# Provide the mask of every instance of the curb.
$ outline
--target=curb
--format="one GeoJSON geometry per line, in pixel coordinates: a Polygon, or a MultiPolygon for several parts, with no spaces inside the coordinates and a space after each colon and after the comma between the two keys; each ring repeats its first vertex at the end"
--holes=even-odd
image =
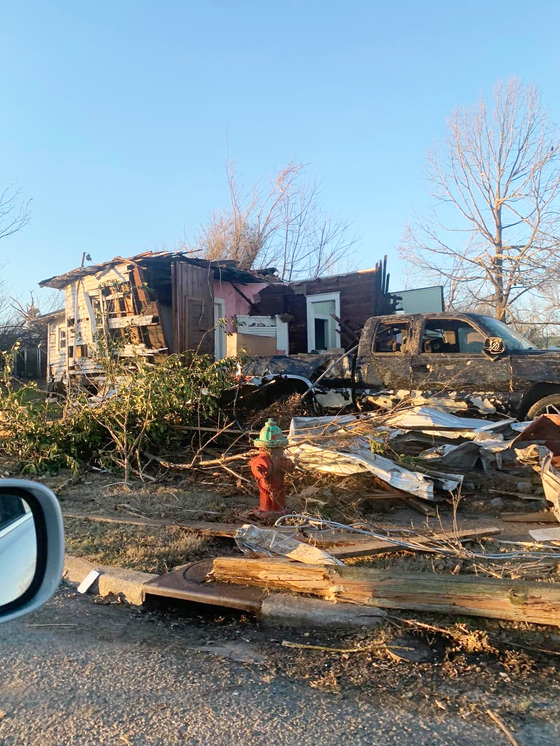
{"type": "Polygon", "coordinates": [[[260,620],[264,625],[274,627],[282,626],[289,627],[300,627],[328,629],[358,629],[371,628],[382,624],[387,616],[387,612],[375,607],[346,603],[335,603],[326,600],[301,596],[295,596],[284,593],[271,593],[263,599],[261,606],[260,620]]]}
{"type": "Polygon", "coordinates": [[[129,603],[133,605],[142,605],[145,598],[144,584],[148,581],[160,576],[148,573],[92,563],[85,559],[66,554],[65,556],[63,578],[73,585],[79,585],[92,570],[99,572],[99,576],[91,586],[89,590],[102,596],[110,594],[121,595],[129,603]]]}
{"type": "MultiPolygon", "coordinates": [[[[347,628],[360,629],[373,627],[382,623],[387,615],[383,610],[373,607],[344,603],[335,604],[329,601],[281,593],[271,593],[263,599],[257,618],[263,625],[273,627],[320,628],[326,629],[347,628]]],[[[143,605],[146,594],[144,584],[160,575],[92,563],[86,559],[65,555],[63,579],[75,586],[79,585],[92,570],[99,572],[99,576],[89,588],[92,593],[104,596],[111,594],[122,596],[130,605],[143,605]]]]}

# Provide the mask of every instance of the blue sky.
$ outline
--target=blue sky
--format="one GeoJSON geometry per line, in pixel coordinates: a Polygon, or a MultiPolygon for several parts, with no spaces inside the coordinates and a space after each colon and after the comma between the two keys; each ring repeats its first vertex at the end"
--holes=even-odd
{"type": "Polygon", "coordinates": [[[22,296],[42,279],[78,266],[85,250],[97,261],[169,245],[226,201],[223,167],[228,139],[230,151],[249,181],[274,171],[294,154],[324,181],[324,208],[354,220],[363,240],[356,260],[366,268],[387,252],[395,290],[405,284],[396,251],[404,218],[414,206],[420,211],[427,201],[422,189],[422,165],[427,147],[444,134],[445,118],[455,106],[471,104],[497,81],[516,74],[539,85],[556,122],[560,121],[558,30],[560,7],[556,2],[450,1],[380,3],[363,0],[166,0],[162,2],[139,0],[76,2],[24,0],[3,5],[0,33],[0,186],[17,180],[25,196],[34,198],[31,224],[0,245],[3,277],[12,283],[14,293],[22,296]]]}

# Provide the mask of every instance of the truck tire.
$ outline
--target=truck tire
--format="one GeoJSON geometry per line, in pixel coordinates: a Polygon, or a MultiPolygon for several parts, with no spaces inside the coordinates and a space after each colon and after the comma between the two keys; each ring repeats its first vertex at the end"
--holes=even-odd
{"type": "Polygon", "coordinates": [[[555,394],[543,398],[536,402],[529,410],[525,419],[532,420],[543,414],[551,414],[560,415],[560,393],[555,394]]]}

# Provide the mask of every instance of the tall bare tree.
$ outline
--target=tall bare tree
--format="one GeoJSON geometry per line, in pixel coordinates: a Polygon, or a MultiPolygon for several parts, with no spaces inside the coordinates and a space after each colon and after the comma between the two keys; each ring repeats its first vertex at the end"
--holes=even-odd
{"type": "Polygon", "coordinates": [[[213,213],[193,241],[188,242],[188,248],[198,250],[208,259],[235,259],[244,269],[275,267],[282,279],[289,280],[304,277],[315,277],[332,272],[341,267],[350,257],[357,237],[350,234],[351,223],[323,211],[320,202],[320,185],[315,181],[305,180],[304,166],[293,159],[283,167],[265,184],[259,181],[248,187],[239,175],[232,159],[225,164],[229,196],[229,207],[213,213]]]}
{"type": "Polygon", "coordinates": [[[14,234],[28,223],[30,218],[30,204],[31,200],[26,201],[21,199],[21,191],[13,184],[5,188],[0,195],[0,240],[14,234]]]}
{"type": "Polygon", "coordinates": [[[433,147],[428,153],[425,171],[428,192],[433,199],[433,206],[427,217],[414,216],[406,225],[400,252],[415,273],[437,279],[445,285],[449,307],[490,308],[498,319],[507,319],[509,311],[525,294],[538,291],[560,267],[559,214],[557,200],[560,190],[560,139],[558,129],[551,123],[548,111],[543,108],[538,87],[523,84],[519,78],[513,78],[506,83],[496,85],[491,105],[483,98],[472,108],[456,109],[449,118],[447,135],[441,144],[433,147]]]}

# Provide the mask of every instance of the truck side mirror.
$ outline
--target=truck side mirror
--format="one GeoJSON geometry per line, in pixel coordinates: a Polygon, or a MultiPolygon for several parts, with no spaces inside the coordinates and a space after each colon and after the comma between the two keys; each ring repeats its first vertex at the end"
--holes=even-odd
{"type": "Polygon", "coordinates": [[[483,352],[491,356],[497,356],[504,353],[506,350],[505,344],[502,338],[498,337],[486,337],[484,341],[483,348],[483,352]]]}
{"type": "Polygon", "coordinates": [[[64,562],[64,535],[62,517],[58,500],[50,489],[38,483],[14,479],[1,479],[0,487],[0,622],[11,620],[35,610],[46,602],[54,593],[61,579],[64,562]]]}

